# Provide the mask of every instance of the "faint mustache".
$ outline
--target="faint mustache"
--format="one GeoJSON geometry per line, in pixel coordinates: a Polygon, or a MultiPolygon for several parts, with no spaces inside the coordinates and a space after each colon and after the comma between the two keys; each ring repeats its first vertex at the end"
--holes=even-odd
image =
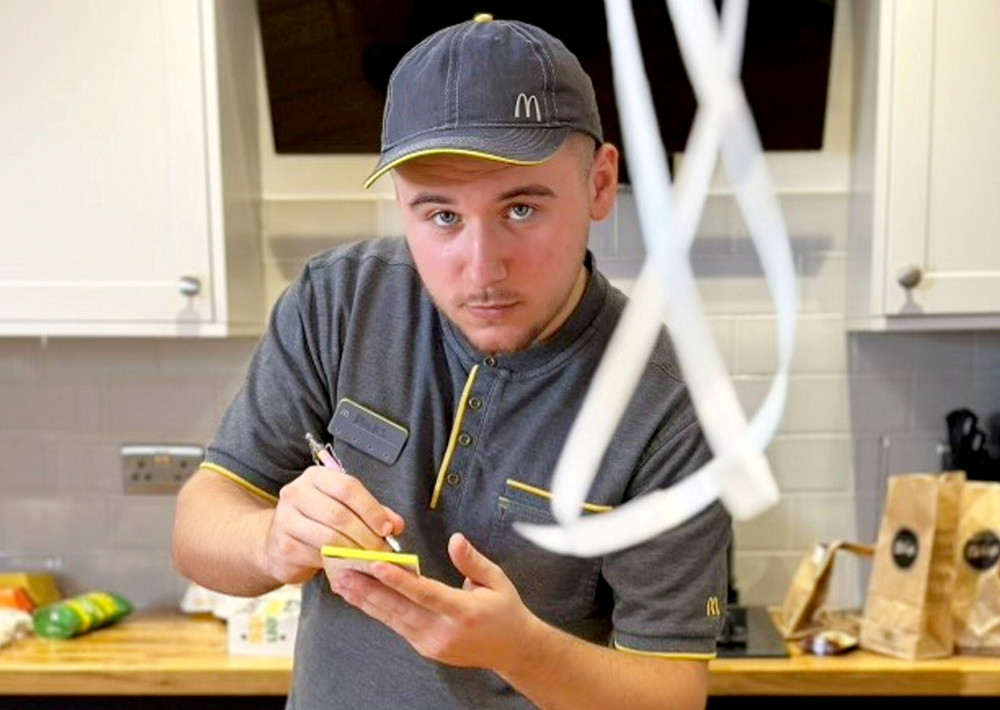
{"type": "Polygon", "coordinates": [[[462,307],[481,308],[507,306],[511,305],[521,300],[516,293],[505,291],[488,291],[468,295],[458,301],[462,307]]]}

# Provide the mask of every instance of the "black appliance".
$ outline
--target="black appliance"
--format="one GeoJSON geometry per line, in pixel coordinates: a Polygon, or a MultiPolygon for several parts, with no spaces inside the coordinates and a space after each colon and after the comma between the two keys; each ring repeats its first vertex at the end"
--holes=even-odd
{"type": "Polygon", "coordinates": [[[789,656],[785,643],[774,624],[768,609],[762,606],[745,606],[739,604],[739,593],[736,585],[734,571],[734,545],[731,539],[728,551],[727,608],[723,626],[717,639],[717,657],[768,657],[781,658],[789,656]]]}
{"type": "Polygon", "coordinates": [[[973,410],[966,408],[951,410],[945,417],[948,445],[942,449],[942,468],[946,470],[964,470],[969,480],[990,481],[1000,481],[1000,456],[994,456],[991,452],[991,448],[1000,448],[1000,412],[994,413],[986,423],[982,422],[973,410]]]}

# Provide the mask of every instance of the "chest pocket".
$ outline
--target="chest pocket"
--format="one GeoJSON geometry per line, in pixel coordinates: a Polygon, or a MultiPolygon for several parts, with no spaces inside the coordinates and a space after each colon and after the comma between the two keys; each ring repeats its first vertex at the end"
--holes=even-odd
{"type": "Polygon", "coordinates": [[[543,524],[554,524],[548,492],[508,479],[502,493],[497,499],[488,539],[486,554],[501,567],[514,584],[528,608],[547,622],[565,627],[574,625],[601,611],[595,597],[600,569],[600,558],[582,558],[559,555],[537,547],[513,529],[513,522],[518,521],[543,524]]]}

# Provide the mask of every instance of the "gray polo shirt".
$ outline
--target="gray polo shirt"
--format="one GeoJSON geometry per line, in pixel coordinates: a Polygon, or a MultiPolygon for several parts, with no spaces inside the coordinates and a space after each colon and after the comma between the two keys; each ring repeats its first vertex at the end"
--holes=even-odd
{"type": "MultiPolygon", "coordinates": [[[[484,357],[438,312],[422,285],[404,240],[379,238],[331,250],[313,258],[275,306],[269,328],[256,349],[245,384],[229,408],[207,453],[206,464],[270,498],[311,463],[303,432],[311,431],[328,438],[348,471],[407,521],[401,542],[407,552],[419,553],[423,574],[459,587],[463,581],[447,557],[447,538],[457,530],[505,570],[532,611],[546,621],[591,642],[636,651],[705,658],[713,655],[726,588],[725,550],[730,536],[730,517],[718,503],[676,529],[632,548],[597,558],[564,557],[537,548],[513,531],[513,520],[552,522],[547,491],[560,450],[627,299],[588,262],[592,274],[580,304],[561,329],[546,341],[514,355],[484,357]],[[336,427],[335,414],[347,399],[361,428],[393,444],[370,449],[371,438],[348,436],[336,427]]],[[[378,708],[529,708],[531,704],[490,671],[453,668],[424,659],[392,631],[342,602],[319,574],[305,585],[289,707],[299,710],[378,708]]],[[[593,515],[651,490],[666,487],[700,467],[710,456],[664,331],[588,495],[587,511],[593,515]]]]}

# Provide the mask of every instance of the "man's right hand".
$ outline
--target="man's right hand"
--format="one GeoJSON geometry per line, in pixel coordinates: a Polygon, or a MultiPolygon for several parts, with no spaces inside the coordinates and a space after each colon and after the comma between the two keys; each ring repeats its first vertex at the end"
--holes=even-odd
{"type": "Polygon", "coordinates": [[[405,523],[397,513],[379,503],[356,478],[336,469],[312,466],[281,490],[276,505],[273,498],[261,494],[216,470],[201,468],[187,480],[177,497],[173,538],[173,555],[176,568],[182,575],[211,589],[238,596],[257,596],[285,584],[299,583],[310,579],[322,566],[320,550],[323,545],[352,546],[386,550],[385,533],[401,534],[405,523]]]}
{"type": "Polygon", "coordinates": [[[327,545],[368,549],[389,549],[384,537],[388,534],[400,535],[406,525],[400,515],[377,501],[358,479],[340,470],[311,465],[297,478],[282,488],[266,540],[264,559],[265,573],[284,584],[305,582],[322,568],[321,547],[327,545]]]}

